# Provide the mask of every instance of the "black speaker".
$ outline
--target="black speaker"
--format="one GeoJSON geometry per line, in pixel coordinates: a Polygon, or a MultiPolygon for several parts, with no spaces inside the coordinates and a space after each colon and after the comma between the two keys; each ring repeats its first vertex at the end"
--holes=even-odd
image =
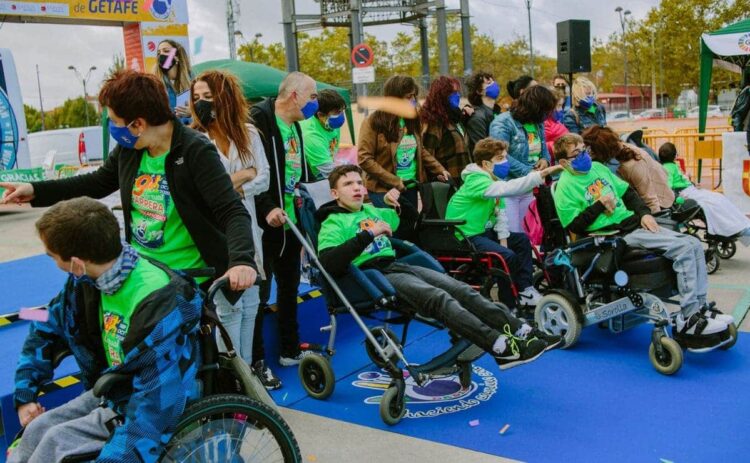
{"type": "Polygon", "coordinates": [[[591,72],[590,24],[590,20],[569,20],[557,23],[557,72],[563,74],[568,74],[580,72],[591,72]]]}

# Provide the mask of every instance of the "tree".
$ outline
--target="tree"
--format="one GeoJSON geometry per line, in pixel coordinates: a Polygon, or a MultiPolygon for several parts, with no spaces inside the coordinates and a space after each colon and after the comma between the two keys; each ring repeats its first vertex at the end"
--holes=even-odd
{"type": "Polygon", "coordinates": [[[30,133],[40,131],[42,127],[41,120],[41,112],[35,108],[25,104],[23,105],[27,131],[30,133]]]}
{"type": "Polygon", "coordinates": [[[115,73],[121,70],[125,69],[125,60],[124,55],[120,53],[113,54],[113,59],[112,63],[108,69],[105,74],[105,79],[112,77],[115,73]]]}

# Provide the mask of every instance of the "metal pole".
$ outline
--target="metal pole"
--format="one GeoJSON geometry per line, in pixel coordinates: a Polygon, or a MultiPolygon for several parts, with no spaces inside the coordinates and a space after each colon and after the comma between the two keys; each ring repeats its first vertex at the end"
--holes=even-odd
{"type": "Polygon", "coordinates": [[[656,83],[655,60],[653,55],[655,51],[655,35],[652,30],[651,37],[651,47],[652,55],[651,64],[652,62],[651,69],[651,76],[652,80],[651,91],[651,98],[652,108],[655,109],[657,108],[656,83]]]}
{"type": "Polygon", "coordinates": [[[295,7],[294,2],[296,0],[282,0],[282,20],[284,32],[284,39],[286,54],[286,63],[287,71],[291,72],[299,70],[299,64],[296,32],[294,22],[295,7]]]}
{"type": "Polygon", "coordinates": [[[530,68],[529,73],[531,77],[534,77],[534,56],[533,45],[532,32],[531,15],[530,11],[531,11],[531,0],[526,0],[527,12],[528,16],[529,36],[529,42],[530,64],[530,68]]]}
{"type": "Polygon", "coordinates": [[[469,0],[461,0],[460,9],[462,28],[462,43],[463,49],[464,75],[467,76],[473,72],[473,55],[471,43],[471,31],[469,9],[469,0]]]}
{"type": "Polygon", "coordinates": [[[444,0],[435,0],[436,11],[437,31],[438,41],[439,63],[439,73],[446,76],[449,72],[448,44],[447,37],[447,23],[445,4],[444,0]]]}
{"type": "Polygon", "coordinates": [[[427,22],[425,18],[420,18],[419,21],[420,43],[421,57],[422,79],[422,84],[423,88],[428,89],[430,82],[430,73],[429,50],[429,40],[427,22]]]}
{"type": "Polygon", "coordinates": [[[85,118],[86,122],[86,126],[90,125],[89,124],[89,115],[88,106],[87,93],[86,84],[86,80],[85,78],[81,81],[83,82],[84,100],[85,118]]]}
{"type": "MultiPolygon", "coordinates": [[[[661,108],[667,108],[664,101],[664,95],[665,91],[664,82],[663,58],[663,39],[660,33],[660,39],[659,58],[660,80],[660,92],[661,108]]],[[[666,118],[666,110],[662,113],[662,118],[666,118]]]]}
{"type": "Polygon", "coordinates": [[[234,8],[233,4],[234,0],[227,0],[226,4],[227,12],[227,27],[228,35],[229,55],[231,60],[236,60],[237,56],[236,55],[235,28],[234,8]]]}
{"type": "MultiPolygon", "coordinates": [[[[360,0],[350,0],[350,9],[351,21],[352,39],[355,46],[363,42],[363,35],[361,19],[361,5],[360,0]]],[[[356,87],[357,91],[356,92],[358,96],[367,96],[367,84],[357,84],[356,87]]],[[[368,113],[366,108],[364,113],[366,117],[368,113]]]]}
{"type": "Polygon", "coordinates": [[[45,129],[45,115],[43,105],[42,95],[41,90],[40,80],[39,67],[37,63],[36,68],[37,78],[39,98],[40,111],[41,115],[41,130],[44,131],[45,129]]]}

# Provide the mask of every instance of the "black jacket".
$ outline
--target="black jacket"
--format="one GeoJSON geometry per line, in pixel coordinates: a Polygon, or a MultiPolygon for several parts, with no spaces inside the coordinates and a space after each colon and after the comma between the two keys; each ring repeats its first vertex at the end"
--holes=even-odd
{"type": "MultiPolygon", "coordinates": [[[[254,124],[260,133],[271,172],[269,187],[267,191],[255,197],[256,209],[259,223],[264,231],[264,240],[284,242],[286,238],[282,227],[271,227],[265,220],[266,216],[275,208],[284,208],[283,193],[283,187],[285,183],[285,152],[283,140],[276,121],[275,110],[275,98],[268,98],[251,107],[251,115],[254,124]]],[[[304,154],[304,145],[301,128],[297,121],[293,125],[300,142],[301,163],[302,169],[301,182],[309,182],[314,180],[306,161],[304,154]]],[[[283,245],[280,251],[283,252],[283,245]]]]}
{"type": "MultiPolygon", "coordinates": [[[[606,227],[601,230],[612,230],[626,234],[631,232],[640,227],[640,221],[643,216],[652,214],[649,207],[644,203],[638,194],[632,187],[628,187],[622,197],[623,202],[628,209],[634,212],[634,215],[627,218],[616,224],[606,227]]],[[[585,236],[589,234],[587,228],[606,210],[604,205],[601,202],[597,201],[580,213],[568,226],[568,230],[580,236],[585,236]]]]}
{"type": "MultiPolygon", "coordinates": [[[[228,268],[238,265],[248,265],[258,270],[253,258],[254,250],[251,229],[251,218],[232,186],[231,180],[219,159],[215,147],[206,137],[174,120],[171,146],[165,165],[165,175],[175,207],[205,262],[216,269],[216,275],[221,276],[228,268]]],[[[124,216],[126,240],[131,241],[132,188],[140,165],[144,150],[127,149],[118,145],[99,169],[89,174],[62,179],[33,183],[34,195],[33,206],[49,206],[59,201],[82,196],[103,198],[119,189],[124,216]]]]}
{"type": "Polygon", "coordinates": [[[472,153],[477,142],[489,136],[489,128],[490,124],[494,118],[500,111],[496,104],[494,108],[490,108],[483,104],[477,106],[473,106],[474,112],[468,119],[466,123],[466,129],[469,140],[469,152],[472,153]]]}

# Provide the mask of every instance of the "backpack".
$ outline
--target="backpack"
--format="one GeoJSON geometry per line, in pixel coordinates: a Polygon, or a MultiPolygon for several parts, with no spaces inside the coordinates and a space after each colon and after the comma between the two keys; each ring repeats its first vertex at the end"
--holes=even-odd
{"type": "Polygon", "coordinates": [[[522,226],[532,245],[539,246],[542,244],[544,234],[544,230],[540,216],[537,207],[537,201],[535,198],[530,204],[527,212],[524,217],[522,226]]]}
{"type": "Polygon", "coordinates": [[[541,241],[541,249],[545,252],[549,252],[557,248],[566,246],[566,233],[559,220],[555,206],[551,188],[546,185],[540,185],[535,192],[537,214],[543,229],[543,237],[541,241]]]}

